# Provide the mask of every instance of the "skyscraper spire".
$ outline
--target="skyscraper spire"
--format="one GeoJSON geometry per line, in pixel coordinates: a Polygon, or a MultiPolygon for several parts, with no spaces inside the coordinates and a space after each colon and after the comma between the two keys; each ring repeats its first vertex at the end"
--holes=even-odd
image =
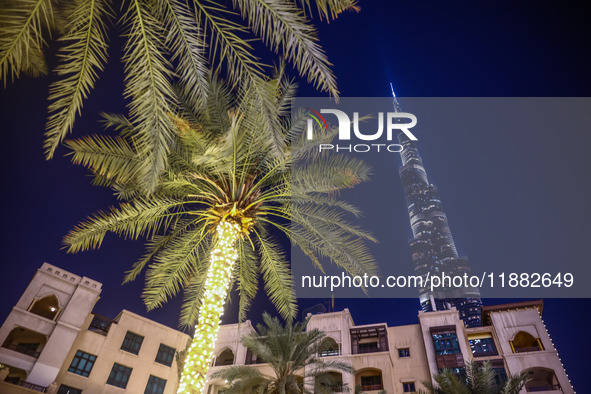
{"type": "MultiPolygon", "coordinates": [[[[459,256],[448,224],[447,217],[443,209],[437,187],[429,182],[423,163],[415,143],[407,138],[403,133],[399,133],[398,138],[400,143],[404,148],[401,153],[402,165],[399,172],[405,195],[413,238],[409,243],[415,273],[423,277],[445,274],[450,276],[461,275],[471,272],[468,258],[459,256]]],[[[455,305],[462,319],[467,327],[481,326],[481,308],[482,304],[478,289],[466,288],[449,288],[431,292],[429,287],[419,289],[419,297],[422,310],[426,312],[449,309],[455,305]]],[[[395,112],[402,112],[391,83],[395,112]]]]}
{"type": "Polygon", "coordinates": [[[402,112],[401,109],[400,105],[398,102],[392,83],[390,83],[391,90],[393,98],[393,103],[395,112],[402,112]]]}

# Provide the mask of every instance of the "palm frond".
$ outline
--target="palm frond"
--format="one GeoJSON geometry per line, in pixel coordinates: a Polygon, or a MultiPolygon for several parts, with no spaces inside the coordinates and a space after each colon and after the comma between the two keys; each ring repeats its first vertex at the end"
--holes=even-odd
{"type": "Polygon", "coordinates": [[[237,263],[236,271],[234,276],[239,297],[239,305],[238,322],[246,321],[246,316],[258,291],[258,275],[259,269],[257,261],[258,257],[253,249],[253,245],[242,237],[238,242],[239,259],[237,263]]]}
{"type": "Polygon", "coordinates": [[[52,7],[52,0],[22,0],[18,1],[7,1],[0,8],[0,77],[3,81],[5,86],[9,75],[12,81],[23,73],[35,76],[47,73],[47,68],[42,50],[46,43],[43,33],[53,25],[54,11],[52,7]]]}
{"type": "Polygon", "coordinates": [[[321,19],[325,18],[329,21],[336,18],[341,13],[348,10],[357,12],[361,9],[357,5],[357,0],[351,0],[298,0],[304,10],[311,10],[311,3],[313,2],[321,19]]]}
{"type": "Polygon", "coordinates": [[[165,44],[171,53],[171,61],[178,62],[175,70],[178,75],[180,84],[187,95],[186,99],[194,105],[198,105],[206,96],[207,79],[209,72],[209,66],[205,54],[206,46],[202,39],[203,37],[198,25],[195,24],[195,15],[185,2],[176,0],[159,0],[159,17],[162,21],[167,31],[165,44]]]}
{"type": "Polygon", "coordinates": [[[234,86],[243,79],[252,81],[264,78],[262,63],[254,56],[252,46],[244,39],[239,36],[247,32],[244,27],[232,21],[231,12],[222,5],[209,1],[201,1],[193,0],[196,14],[197,25],[203,26],[203,35],[208,38],[210,50],[210,59],[213,63],[217,59],[217,66],[214,73],[218,74],[223,64],[227,64],[227,72],[230,83],[234,86]]]}
{"type": "Polygon", "coordinates": [[[142,163],[135,150],[124,138],[120,137],[100,136],[96,135],[94,136],[88,136],[75,140],[69,140],[65,142],[66,146],[72,150],[71,157],[72,163],[86,167],[91,170],[94,174],[101,176],[113,182],[125,183],[137,177],[142,163]]]}
{"type": "MultiPolygon", "coordinates": [[[[154,258],[155,262],[149,266],[146,275],[146,282],[143,294],[144,302],[148,310],[158,308],[169,299],[178,294],[180,290],[186,287],[189,280],[202,272],[204,264],[209,266],[208,253],[212,245],[211,236],[206,230],[206,222],[202,219],[194,220],[194,226],[183,234],[170,240],[154,258]]],[[[186,324],[186,321],[181,321],[181,324],[186,324]]]]}
{"type": "Polygon", "coordinates": [[[206,258],[202,263],[198,265],[195,273],[189,279],[184,291],[183,300],[179,322],[180,328],[192,328],[197,321],[205,288],[205,282],[209,265],[206,258]]]}
{"type": "Polygon", "coordinates": [[[280,0],[233,0],[235,7],[239,9],[243,17],[248,21],[249,25],[257,35],[261,36],[264,42],[274,51],[282,50],[282,55],[288,60],[292,62],[301,75],[307,75],[308,82],[320,90],[329,92],[332,96],[339,96],[335,78],[330,68],[331,65],[319,44],[316,31],[307,21],[302,11],[293,3],[280,0]]]}
{"type": "Polygon", "coordinates": [[[46,127],[44,147],[47,160],[52,158],[57,146],[73,128],[76,115],[80,114],[84,100],[92,89],[98,77],[98,72],[103,71],[107,58],[107,48],[108,50],[106,27],[113,17],[109,4],[102,0],[81,1],[69,17],[68,33],[59,40],[70,44],[60,49],[58,56],[61,61],[56,70],[60,79],[50,85],[49,101],[53,101],[49,105],[49,116],[46,127]]]}
{"type": "Polygon", "coordinates": [[[124,59],[126,74],[126,83],[125,94],[131,101],[129,108],[131,120],[137,127],[137,144],[138,152],[142,157],[146,157],[145,164],[142,169],[143,176],[141,180],[145,190],[149,193],[154,191],[161,173],[166,166],[168,153],[173,139],[173,126],[169,115],[172,111],[172,106],[175,101],[173,88],[170,82],[171,74],[171,66],[165,57],[166,50],[165,45],[164,29],[160,21],[153,16],[145,3],[139,0],[132,0],[123,22],[127,28],[127,40],[124,59]]]}
{"type": "Polygon", "coordinates": [[[291,319],[296,317],[297,311],[297,305],[295,295],[293,288],[291,273],[281,249],[280,245],[267,234],[260,234],[257,230],[253,230],[256,236],[256,240],[255,244],[260,255],[260,269],[265,285],[265,289],[271,301],[275,306],[282,317],[291,319]]]}
{"type": "Polygon", "coordinates": [[[76,226],[65,236],[63,241],[69,253],[75,253],[80,251],[99,248],[107,232],[111,232],[132,239],[136,239],[141,235],[147,235],[155,233],[163,226],[170,222],[174,217],[183,214],[177,211],[185,202],[176,200],[160,198],[149,200],[136,199],[132,202],[120,204],[119,208],[112,207],[108,212],[100,211],[90,216],[76,226]]]}
{"type": "Polygon", "coordinates": [[[131,270],[127,271],[124,279],[123,284],[134,281],[148,263],[149,263],[161,252],[168,247],[169,243],[173,241],[173,240],[182,236],[188,231],[190,227],[194,225],[194,220],[185,218],[177,221],[173,230],[164,235],[156,235],[147,241],[144,255],[134,263],[131,270]]]}

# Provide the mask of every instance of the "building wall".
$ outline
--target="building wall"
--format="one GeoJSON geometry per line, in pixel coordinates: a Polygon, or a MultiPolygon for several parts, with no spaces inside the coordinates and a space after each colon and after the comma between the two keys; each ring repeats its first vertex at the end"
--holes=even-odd
{"type": "Polygon", "coordinates": [[[422,339],[420,324],[409,325],[392,327],[388,329],[390,347],[390,351],[393,363],[392,383],[393,387],[392,393],[402,392],[402,384],[408,382],[414,382],[417,390],[421,389],[425,390],[423,382],[430,381],[430,371],[426,362],[426,356],[425,345],[422,339]],[[409,348],[410,357],[400,357],[398,350],[409,348]]]}
{"type": "MultiPolygon", "coordinates": [[[[358,371],[355,375],[343,373],[343,382],[353,391],[356,386],[360,385],[362,376],[375,374],[377,369],[381,372],[383,389],[390,393],[402,393],[402,383],[414,382],[417,390],[423,388],[422,382],[430,378],[425,356],[425,351],[419,325],[400,326],[387,328],[388,350],[370,353],[353,354],[350,330],[369,327],[386,326],[385,323],[362,326],[356,326],[348,309],[338,312],[326,313],[309,316],[308,329],[318,329],[324,331],[327,337],[333,339],[339,346],[339,355],[325,357],[327,361],[337,360],[346,362],[358,371]],[[410,357],[399,357],[397,351],[402,348],[409,349],[410,357]]],[[[235,355],[234,365],[245,365],[246,347],[239,342],[242,337],[255,331],[248,320],[241,324],[225,325],[221,327],[214,354],[218,355],[226,349],[231,349],[235,355]]],[[[214,394],[223,389],[224,383],[220,381],[210,381],[206,394],[214,394]]],[[[250,367],[259,369],[262,373],[272,375],[274,371],[266,364],[255,364],[250,367]]],[[[209,370],[209,375],[225,367],[221,366],[214,366],[209,370]]],[[[381,390],[365,390],[366,393],[376,393],[381,390]]],[[[306,385],[312,385],[313,381],[307,380],[306,385]]]]}
{"type": "MultiPolygon", "coordinates": [[[[570,394],[574,393],[573,388],[555,349],[538,310],[531,308],[513,310],[503,310],[490,313],[490,319],[495,330],[510,374],[516,374],[524,370],[533,375],[534,368],[540,370],[552,370],[562,390],[544,391],[546,394],[551,392],[570,394]],[[518,332],[526,332],[541,342],[543,346],[542,350],[519,352],[514,352],[511,343],[518,332]]],[[[527,392],[523,389],[522,393],[527,392]]]]}
{"type": "MultiPolygon", "coordinates": [[[[485,308],[487,314],[482,327],[466,328],[456,309],[433,312],[419,312],[419,324],[391,327],[387,327],[388,350],[354,354],[351,337],[351,331],[386,326],[382,323],[360,326],[355,324],[348,310],[311,315],[307,327],[322,330],[339,345],[340,353],[327,359],[344,361],[356,369],[357,374],[343,374],[343,381],[352,389],[360,384],[362,376],[375,374],[377,369],[381,372],[383,389],[390,393],[403,393],[403,383],[413,383],[416,390],[425,389],[423,382],[432,381],[432,375],[437,374],[443,362],[463,368],[468,361],[490,361],[496,367],[503,368],[508,376],[537,368],[536,373],[546,374],[549,370],[555,373],[556,384],[560,384],[560,390],[546,389],[540,392],[570,394],[574,392],[541,318],[541,302],[508,304],[497,311],[494,306],[485,308]],[[525,331],[541,341],[543,350],[515,353],[510,343],[518,331],[525,331]],[[436,355],[433,339],[433,333],[455,333],[459,350],[457,354],[436,355]],[[469,338],[492,338],[496,353],[474,356],[469,338]],[[408,358],[399,354],[400,349],[408,349],[408,358]]],[[[216,348],[216,356],[226,349],[232,349],[235,355],[234,364],[243,365],[247,349],[239,342],[241,337],[254,331],[249,321],[241,325],[222,326],[216,348]]],[[[214,394],[223,389],[223,382],[210,382],[209,394],[214,394]]],[[[265,364],[251,366],[271,375],[271,369],[265,364]]],[[[219,370],[221,366],[211,368],[210,373],[219,370]]],[[[368,393],[378,393],[377,389],[364,391],[368,393]]],[[[527,393],[525,387],[521,393],[527,393]]]]}
{"type": "Polygon", "coordinates": [[[62,366],[56,380],[58,387],[62,384],[79,389],[88,394],[101,393],[143,393],[150,375],[166,380],[164,393],[169,394],[176,393],[178,385],[178,367],[175,359],[170,367],[156,362],[155,359],[161,343],[180,351],[186,347],[190,337],[185,334],[125,310],[118,315],[110,327],[106,336],[88,329],[92,319],[92,315],[86,319],[84,330],[80,332],[69,352],[66,361],[62,366]],[[67,371],[78,350],[97,356],[96,361],[88,378],[67,371]],[[132,369],[128,384],[124,389],[106,384],[114,362],[132,369]],[[144,337],[138,355],[120,349],[128,330],[144,337]]]}
{"type": "Polygon", "coordinates": [[[45,262],[36,273],[0,329],[0,343],[4,344],[0,349],[0,363],[8,365],[25,371],[27,382],[47,388],[54,380],[86,318],[98,300],[102,285],[98,282],[86,277],[80,277],[45,262]],[[4,345],[17,345],[18,341],[10,344],[5,342],[13,330],[29,330],[45,338],[38,349],[40,354],[36,357],[4,347],[4,345]],[[56,316],[51,319],[34,314],[30,310],[36,301],[52,295],[57,298],[57,307],[56,316]]]}

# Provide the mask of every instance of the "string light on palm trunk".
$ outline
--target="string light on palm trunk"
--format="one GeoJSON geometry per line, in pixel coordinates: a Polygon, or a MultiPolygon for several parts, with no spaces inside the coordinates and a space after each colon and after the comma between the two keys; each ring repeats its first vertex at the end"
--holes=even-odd
{"type": "Polygon", "coordinates": [[[242,226],[233,221],[222,221],[216,226],[217,243],[211,254],[211,261],[205,284],[205,289],[194,337],[186,358],[183,372],[177,393],[192,394],[202,393],[206,384],[206,375],[212,359],[220,324],[220,320],[224,310],[224,306],[229,290],[233,266],[238,257],[236,242],[242,230],[242,226]]]}

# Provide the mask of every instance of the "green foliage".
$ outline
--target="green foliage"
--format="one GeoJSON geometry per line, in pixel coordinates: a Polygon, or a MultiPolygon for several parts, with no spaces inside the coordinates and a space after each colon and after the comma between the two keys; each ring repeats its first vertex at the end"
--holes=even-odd
{"type": "Polygon", "coordinates": [[[246,336],[242,340],[243,344],[254,354],[270,366],[274,372],[272,376],[263,374],[256,368],[245,366],[228,366],[212,374],[211,379],[218,379],[226,381],[229,387],[223,389],[225,393],[258,393],[263,394],[286,393],[290,394],[301,393],[319,393],[348,392],[349,388],[336,381],[328,371],[339,371],[345,373],[355,373],[354,369],[348,364],[340,361],[331,360],[318,356],[319,347],[326,336],[324,332],[317,329],[306,330],[306,323],[288,323],[284,325],[276,318],[264,312],[263,317],[264,324],[257,325],[256,332],[246,336]],[[316,383],[311,387],[304,386],[305,378],[311,378],[316,383]]]}
{"type": "MultiPolygon", "coordinates": [[[[51,158],[62,141],[72,130],[76,119],[105,66],[109,49],[108,36],[115,20],[124,38],[125,94],[129,108],[129,120],[134,126],[136,149],[146,157],[139,169],[141,176],[137,180],[148,192],[152,192],[166,166],[175,132],[169,114],[178,112],[179,96],[172,85],[179,82],[181,93],[195,103],[205,101],[208,71],[211,67],[219,73],[224,72],[233,87],[246,81],[261,97],[268,86],[267,66],[256,57],[251,43],[253,34],[279,56],[288,61],[316,88],[338,97],[335,78],[330,69],[330,63],[319,44],[316,31],[307,18],[306,10],[310,10],[310,1],[282,0],[234,0],[230,10],[226,1],[202,0],[129,0],[119,4],[110,0],[3,0],[0,6],[0,77],[4,83],[19,77],[23,73],[36,76],[48,73],[43,51],[51,41],[59,45],[58,64],[55,69],[58,79],[50,85],[45,147],[46,158],[51,158]]],[[[358,10],[353,0],[314,0],[320,19],[334,19],[345,10],[358,10]]],[[[268,119],[264,126],[268,130],[279,125],[272,122],[273,107],[260,103],[268,119]]]]}
{"type": "MultiPolygon", "coordinates": [[[[460,378],[450,370],[445,370],[434,376],[434,379],[437,385],[435,386],[429,382],[423,383],[428,389],[428,393],[435,394],[518,394],[525,384],[527,380],[525,373],[511,376],[501,388],[495,383],[495,373],[491,366],[490,362],[486,361],[482,364],[472,361],[466,364],[465,368],[466,374],[465,378],[460,378]]],[[[420,391],[421,394],[425,394],[424,392],[420,391]]]]}
{"type": "MultiPolygon", "coordinates": [[[[118,206],[94,214],[76,226],[65,238],[64,242],[71,253],[99,247],[108,231],[130,239],[146,239],[146,252],[127,273],[126,281],[134,280],[146,266],[146,284],[143,296],[148,309],[157,308],[184,289],[181,323],[189,327],[195,322],[201,302],[206,274],[209,268],[209,253],[216,240],[215,227],[220,221],[233,220],[244,230],[237,244],[239,255],[233,276],[233,284],[240,294],[239,318],[243,320],[258,290],[259,278],[263,280],[265,291],[283,317],[295,317],[296,305],[290,268],[277,234],[283,233],[308,256],[320,270],[325,259],[342,268],[351,275],[375,274],[377,267],[365,243],[376,241],[368,232],[351,223],[349,219],[359,217],[360,213],[354,206],[338,200],[338,192],[368,180],[370,169],[365,163],[345,154],[337,159],[311,148],[311,142],[300,136],[302,119],[289,119],[281,114],[294,91],[293,86],[283,80],[281,75],[261,85],[264,97],[248,83],[233,96],[221,81],[213,79],[206,85],[207,99],[200,103],[184,102],[182,113],[169,117],[176,130],[166,160],[168,165],[153,193],[146,196],[140,184],[145,157],[140,135],[133,133],[133,123],[120,116],[106,116],[106,125],[119,131],[118,137],[93,136],[67,142],[74,163],[87,167],[94,176],[94,183],[112,188],[122,201],[118,206]],[[278,127],[271,130],[265,128],[270,115],[260,110],[262,102],[273,111],[274,122],[278,127]],[[306,159],[305,170],[294,170],[294,161],[306,159]]],[[[337,132],[326,132],[325,139],[337,132]]]]}

